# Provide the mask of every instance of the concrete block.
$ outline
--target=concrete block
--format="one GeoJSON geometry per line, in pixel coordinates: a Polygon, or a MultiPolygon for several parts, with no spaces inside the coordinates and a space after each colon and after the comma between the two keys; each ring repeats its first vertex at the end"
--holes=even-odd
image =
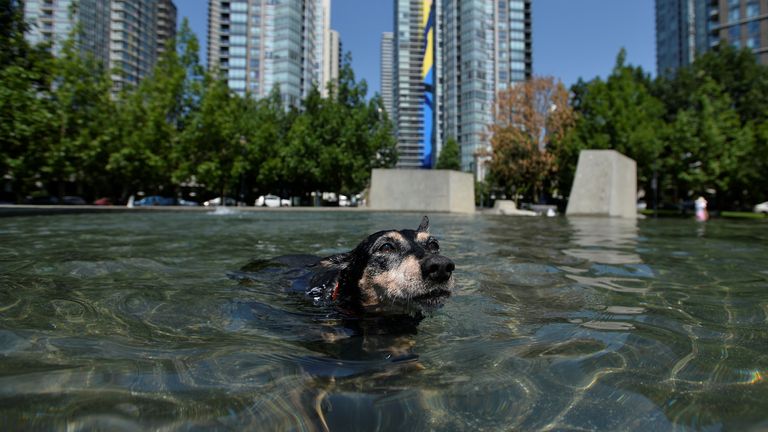
{"type": "Polygon", "coordinates": [[[537,216],[536,212],[528,210],[522,210],[517,208],[515,202],[511,200],[496,200],[492,209],[486,210],[482,213],[488,214],[501,215],[524,216],[537,216]]]}
{"type": "Polygon", "coordinates": [[[441,212],[474,213],[475,209],[474,198],[474,179],[473,174],[450,170],[394,169],[373,169],[368,204],[369,208],[376,210],[399,211],[441,212]]]}
{"type": "Polygon", "coordinates": [[[594,215],[631,218],[636,218],[637,186],[636,163],[635,161],[613,150],[584,150],[580,153],[575,177],[566,212],[567,216],[582,215],[594,215]]]}

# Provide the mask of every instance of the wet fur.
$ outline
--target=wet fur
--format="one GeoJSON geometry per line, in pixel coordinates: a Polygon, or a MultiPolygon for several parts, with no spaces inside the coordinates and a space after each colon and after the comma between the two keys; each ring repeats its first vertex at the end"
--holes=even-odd
{"type": "Polygon", "coordinates": [[[314,292],[322,291],[325,297],[347,310],[357,313],[367,313],[420,315],[441,306],[450,294],[453,284],[453,262],[440,254],[438,241],[428,233],[429,221],[426,215],[416,230],[396,230],[380,231],[369,236],[350,252],[335,255],[324,258],[315,266],[316,272],[310,283],[310,290],[314,292]]]}

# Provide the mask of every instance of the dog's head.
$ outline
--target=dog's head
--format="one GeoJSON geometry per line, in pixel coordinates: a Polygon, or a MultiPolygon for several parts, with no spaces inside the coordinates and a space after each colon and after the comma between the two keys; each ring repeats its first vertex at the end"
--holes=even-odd
{"type": "Polygon", "coordinates": [[[453,284],[452,272],[455,266],[451,260],[440,254],[440,246],[437,240],[429,234],[429,220],[425,215],[417,230],[399,230],[381,231],[371,235],[350,252],[327,257],[320,262],[321,266],[339,271],[339,283],[338,287],[341,300],[361,307],[366,310],[381,312],[400,312],[417,313],[423,311],[429,312],[441,306],[450,295],[453,284]]]}

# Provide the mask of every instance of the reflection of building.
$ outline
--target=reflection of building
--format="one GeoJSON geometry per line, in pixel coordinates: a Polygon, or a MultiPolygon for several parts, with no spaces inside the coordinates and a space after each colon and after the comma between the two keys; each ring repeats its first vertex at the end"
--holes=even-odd
{"type": "Polygon", "coordinates": [[[656,9],[657,72],[661,75],[668,75],[678,68],[690,65],[697,55],[714,48],[723,43],[729,43],[738,48],[746,47],[756,52],[759,63],[768,64],[768,0],[656,0],[656,9]]]}
{"type": "Polygon", "coordinates": [[[171,0],[80,0],[76,3],[71,0],[29,0],[24,3],[25,18],[32,26],[27,38],[33,43],[44,42],[52,43],[54,55],[60,51],[62,42],[68,37],[75,23],[79,23],[79,41],[82,49],[92,54],[108,68],[121,71],[111,76],[117,90],[127,84],[134,85],[150,73],[166,43],[176,35],[176,8],[171,0]],[[78,4],[75,9],[71,10],[73,3],[78,4]]]}
{"type": "MultiPolygon", "coordinates": [[[[495,96],[498,91],[532,76],[531,0],[503,0],[495,2],[480,0],[434,0],[435,37],[434,68],[435,147],[439,150],[443,142],[453,136],[460,144],[462,169],[480,174],[481,169],[474,164],[479,153],[489,149],[487,126],[491,122],[495,96]]],[[[424,39],[423,10],[430,0],[396,0],[395,5],[394,108],[400,156],[399,167],[420,167],[419,157],[425,151],[421,142],[425,132],[423,114],[424,86],[422,74],[424,39]]]]}
{"type": "Polygon", "coordinates": [[[227,81],[230,88],[242,96],[249,92],[256,97],[265,97],[278,86],[285,106],[297,106],[314,86],[323,87],[330,77],[324,77],[332,68],[330,46],[332,37],[330,33],[330,0],[287,0],[278,2],[271,0],[210,0],[208,22],[208,67],[217,68],[227,81]]]}

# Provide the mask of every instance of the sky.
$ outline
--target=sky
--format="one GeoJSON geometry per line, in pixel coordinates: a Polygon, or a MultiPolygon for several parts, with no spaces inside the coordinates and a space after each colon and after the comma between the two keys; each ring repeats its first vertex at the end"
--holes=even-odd
{"type": "MultiPolygon", "coordinates": [[[[533,75],[557,77],[568,87],[581,78],[588,80],[598,76],[603,77],[609,75],[622,46],[627,52],[627,62],[640,67],[655,76],[654,0],[533,0],[533,75]]],[[[356,79],[366,79],[370,94],[380,91],[380,34],[393,28],[393,0],[332,0],[332,28],[340,32],[343,51],[351,51],[356,79]]],[[[207,0],[175,0],[178,9],[179,23],[183,17],[188,17],[192,29],[199,37],[201,44],[201,57],[205,63],[207,29],[207,0]]]]}

